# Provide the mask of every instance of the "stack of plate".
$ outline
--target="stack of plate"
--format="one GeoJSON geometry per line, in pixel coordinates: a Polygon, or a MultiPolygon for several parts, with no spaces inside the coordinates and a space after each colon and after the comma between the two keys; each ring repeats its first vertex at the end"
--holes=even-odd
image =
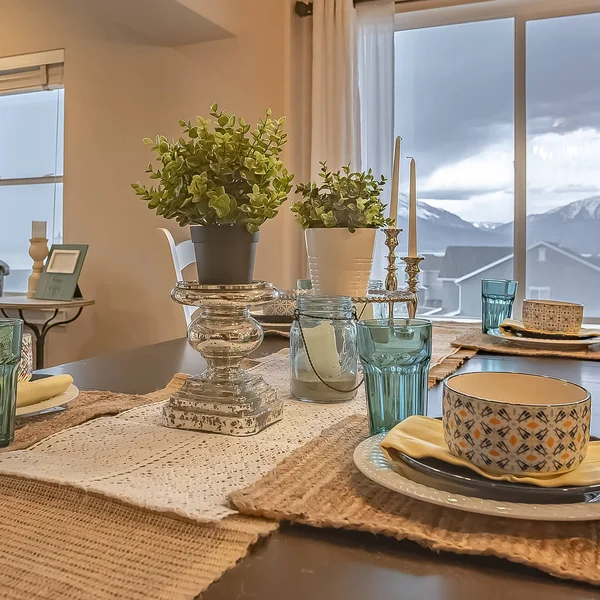
{"type": "Polygon", "coordinates": [[[521,519],[555,521],[600,520],[600,484],[579,487],[545,488],[527,484],[490,480],[468,469],[431,458],[416,459],[399,452],[401,460],[391,464],[378,447],[385,434],[381,434],[367,439],[358,446],[354,453],[354,461],[359,470],[372,481],[405,496],[442,506],[469,512],[521,519]]]}
{"type": "Polygon", "coordinates": [[[583,329],[582,325],[584,313],[584,305],[563,301],[525,299],[522,306],[523,322],[507,319],[500,324],[499,328],[488,331],[489,335],[509,342],[518,346],[541,349],[580,350],[600,343],[600,330],[583,329]]]}
{"type": "Polygon", "coordinates": [[[588,348],[596,344],[600,344],[600,330],[582,329],[578,333],[568,334],[555,332],[550,333],[528,328],[521,321],[506,320],[499,328],[488,331],[488,335],[511,343],[517,346],[540,349],[579,350],[588,348]]]}
{"type": "MultiPolygon", "coordinates": [[[[59,410],[62,410],[62,406],[75,399],[79,394],[79,390],[75,385],[71,384],[67,390],[61,394],[54,396],[51,398],[27,406],[17,407],[16,412],[16,416],[31,416],[59,410]]],[[[40,374],[35,374],[32,379],[36,380],[50,377],[50,375],[40,374]]]]}

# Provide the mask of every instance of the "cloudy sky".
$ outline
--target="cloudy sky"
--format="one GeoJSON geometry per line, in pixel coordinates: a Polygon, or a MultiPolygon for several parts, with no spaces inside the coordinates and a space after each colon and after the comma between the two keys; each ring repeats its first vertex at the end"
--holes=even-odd
{"type": "MultiPolygon", "coordinates": [[[[511,18],[396,33],[396,134],[403,137],[403,156],[412,155],[417,159],[419,198],[435,206],[449,210],[470,221],[511,222],[513,207],[514,24],[511,18]]],[[[600,194],[600,13],[529,22],[527,31],[528,213],[540,213],[576,200],[600,194]]],[[[407,191],[408,167],[405,160],[402,176],[403,191],[407,191]]]]}

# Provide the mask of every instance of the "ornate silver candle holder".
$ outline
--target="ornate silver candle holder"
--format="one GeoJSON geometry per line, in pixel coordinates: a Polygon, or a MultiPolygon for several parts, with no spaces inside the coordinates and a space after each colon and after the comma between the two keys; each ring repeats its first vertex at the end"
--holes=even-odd
{"type": "Polygon", "coordinates": [[[415,301],[407,306],[410,319],[411,318],[415,318],[418,306],[418,292],[419,288],[418,275],[420,272],[420,263],[425,257],[403,257],[403,261],[406,263],[405,271],[408,277],[408,291],[414,294],[415,301]]]}
{"type": "Polygon", "coordinates": [[[259,281],[248,284],[226,285],[202,285],[197,282],[180,281],[171,292],[172,299],[181,304],[199,307],[199,316],[189,326],[187,338],[189,344],[201,354],[208,364],[206,371],[200,375],[190,377],[179,391],[172,395],[163,408],[163,424],[170,427],[241,436],[253,435],[282,418],[283,404],[277,397],[277,391],[267,384],[262,377],[244,371],[241,366],[244,359],[261,345],[263,338],[262,326],[250,315],[250,310],[277,299],[278,293],[271,283],[259,281]]]}

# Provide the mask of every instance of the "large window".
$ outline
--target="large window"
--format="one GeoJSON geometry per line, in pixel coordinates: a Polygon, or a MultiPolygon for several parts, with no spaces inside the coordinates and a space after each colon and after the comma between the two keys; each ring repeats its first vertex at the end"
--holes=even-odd
{"type": "MultiPolygon", "coordinates": [[[[493,15],[494,8],[473,6],[475,17],[464,7],[454,12],[429,10],[397,21],[401,27],[396,33],[396,135],[403,136],[403,156],[414,156],[417,162],[419,251],[424,256],[420,312],[431,316],[476,318],[480,316],[480,280],[484,278],[519,278],[520,297],[551,298],[584,303],[587,318],[600,318],[600,79],[594,75],[600,70],[600,13],[552,16],[535,12],[533,1],[526,14],[511,14],[510,9],[493,15]]],[[[401,189],[407,194],[408,175],[404,170],[401,189]]]]}
{"type": "Polygon", "coordinates": [[[26,57],[17,57],[13,70],[8,59],[0,59],[0,259],[9,265],[11,273],[4,281],[5,292],[25,292],[27,287],[27,279],[31,271],[32,260],[28,253],[30,242],[32,221],[46,221],[49,243],[61,243],[63,234],[62,190],[63,183],[64,107],[64,90],[60,87],[62,79],[62,64],[59,74],[45,65],[27,65],[26,57]]]}

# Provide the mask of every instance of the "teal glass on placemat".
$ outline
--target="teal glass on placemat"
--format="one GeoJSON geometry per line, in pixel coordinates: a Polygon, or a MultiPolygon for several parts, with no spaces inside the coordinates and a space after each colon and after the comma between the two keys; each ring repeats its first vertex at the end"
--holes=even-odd
{"type": "Polygon", "coordinates": [[[412,415],[426,415],[427,409],[428,370],[431,358],[432,338],[432,322],[422,319],[377,319],[358,322],[358,351],[364,373],[371,435],[389,431],[398,423],[412,415]]]}
{"type": "Polygon", "coordinates": [[[512,314],[513,305],[517,288],[517,281],[510,280],[490,279],[482,279],[482,332],[487,334],[490,330],[497,329],[504,320],[510,318],[512,314]]]}
{"type": "Polygon", "coordinates": [[[14,424],[16,409],[17,381],[21,352],[22,328],[23,322],[18,319],[0,319],[0,447],[6,447],[12,442],[14,435],[14,424]]]}

